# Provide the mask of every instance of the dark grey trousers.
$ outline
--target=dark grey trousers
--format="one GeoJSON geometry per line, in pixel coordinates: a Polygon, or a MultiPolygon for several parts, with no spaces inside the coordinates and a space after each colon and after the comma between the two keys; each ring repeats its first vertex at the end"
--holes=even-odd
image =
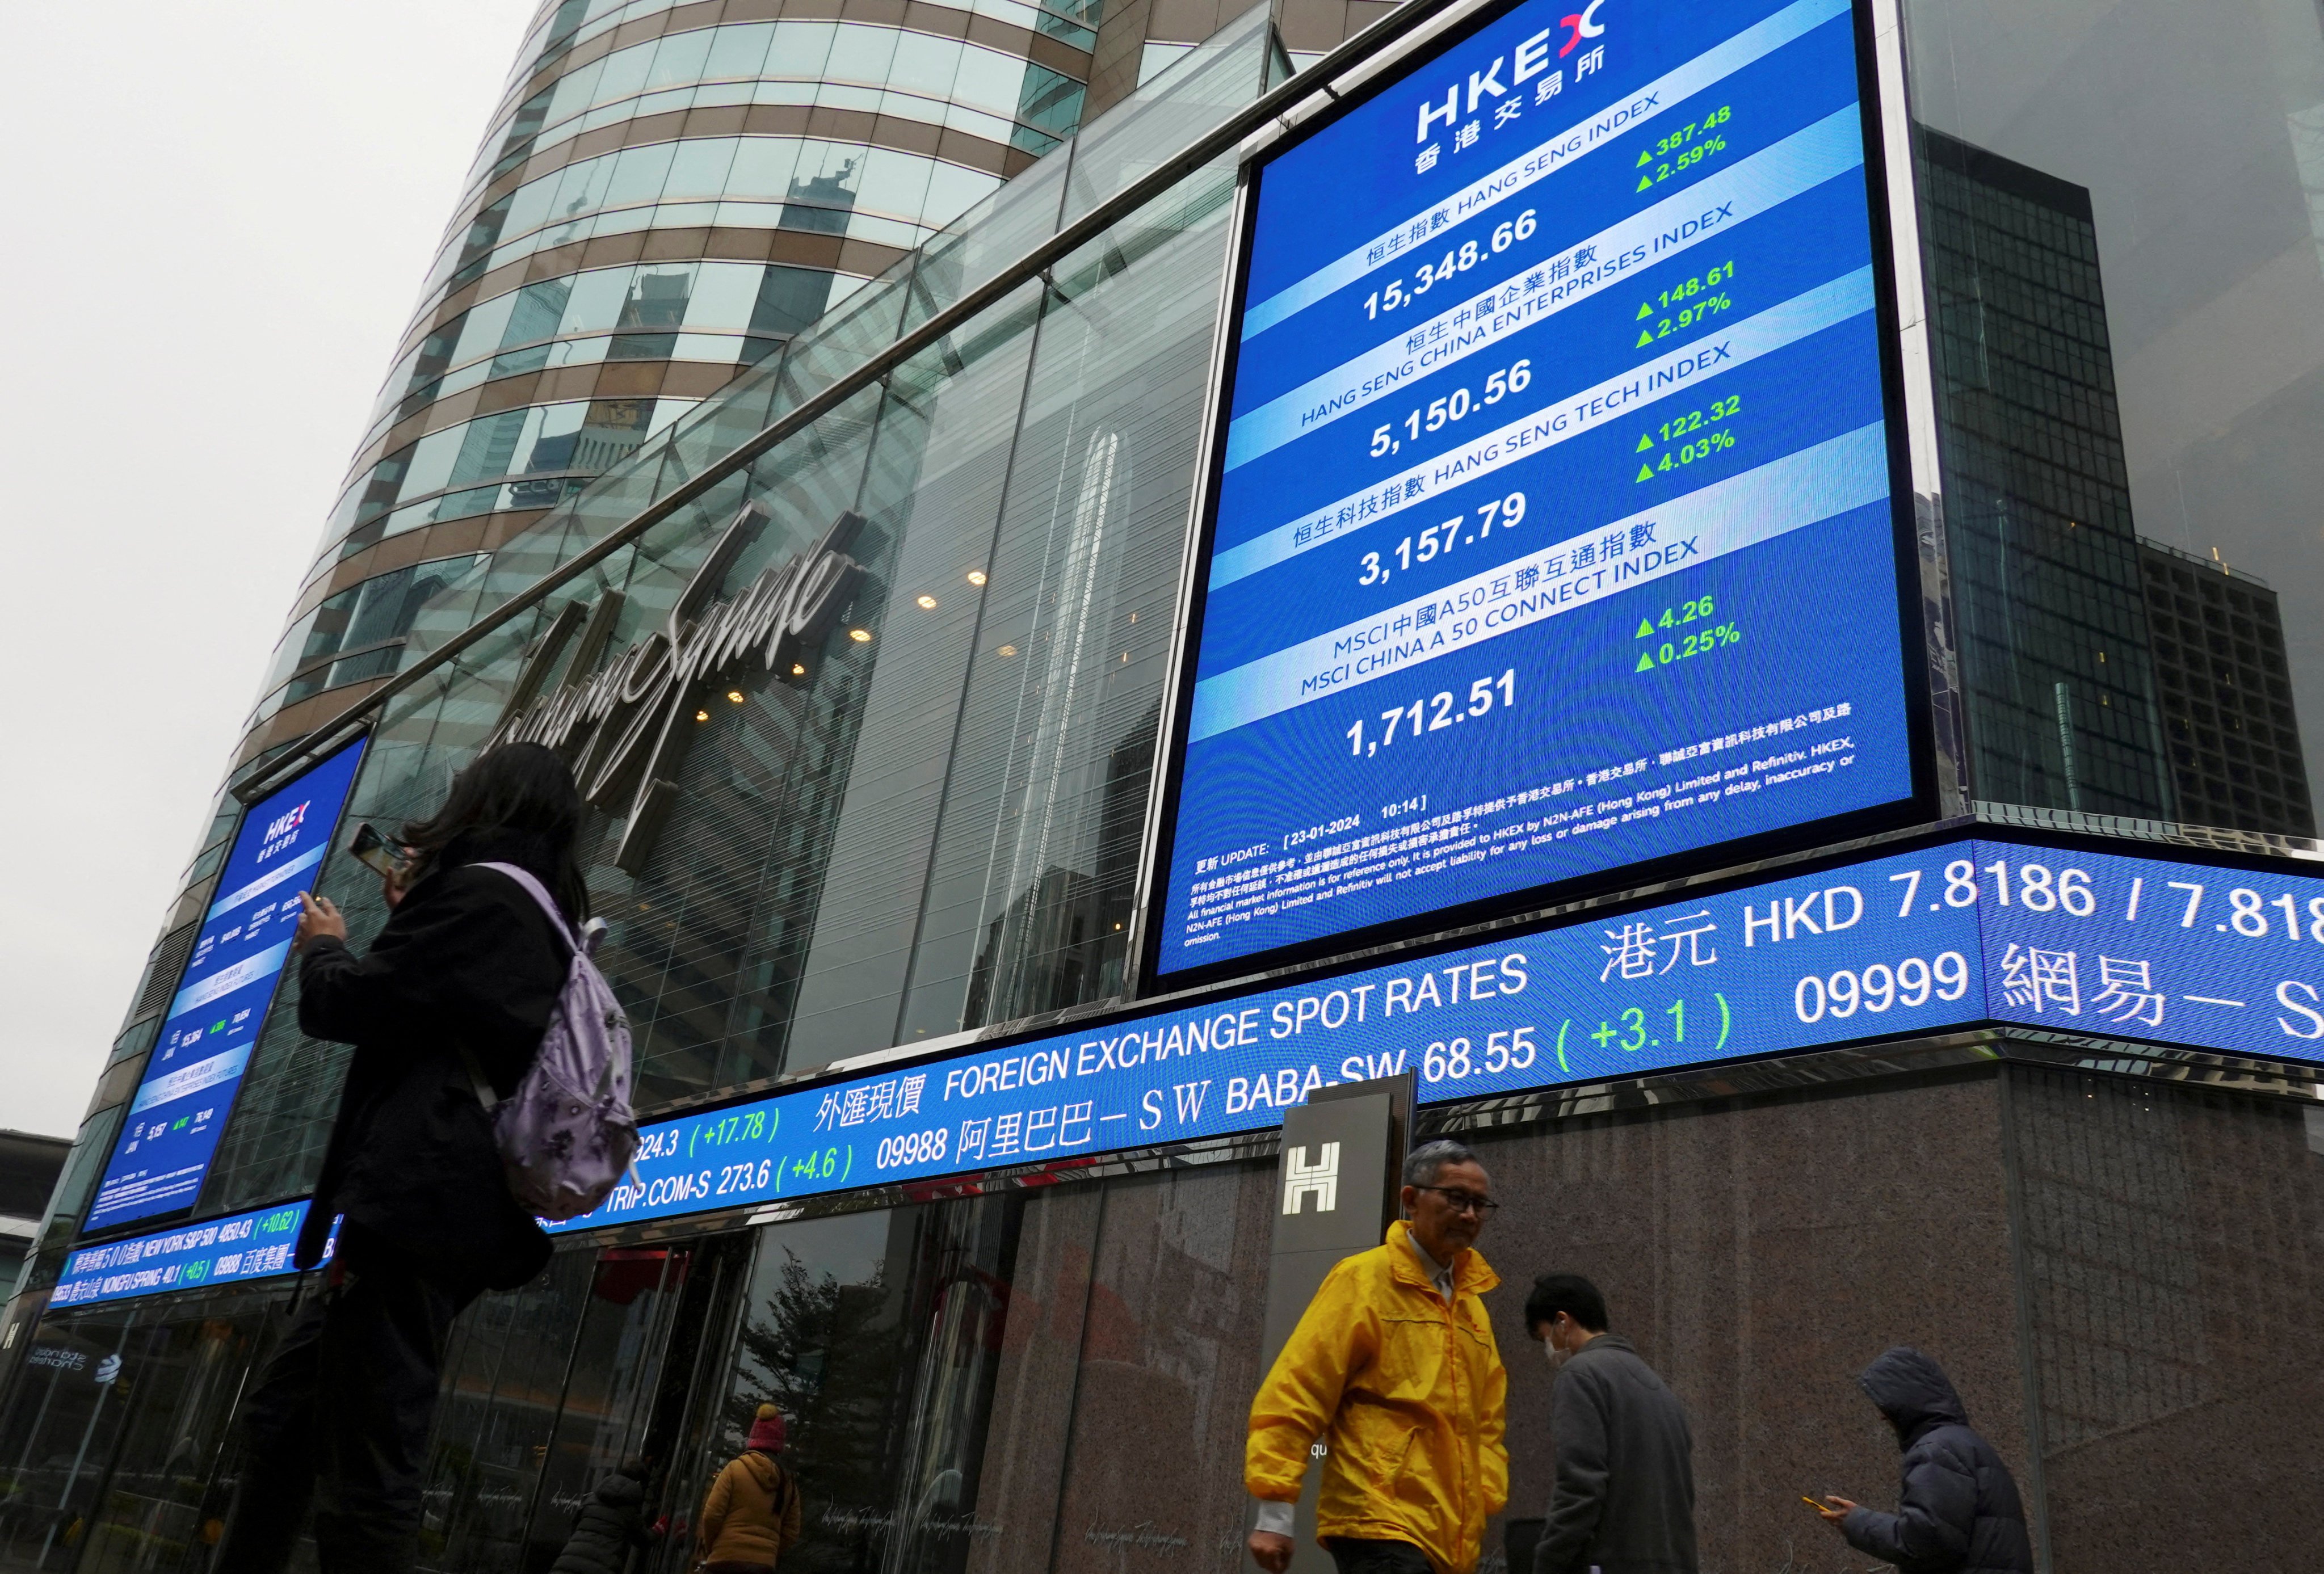
{"type": "Polygon", "coordinates": [[[1339,1574],[1432,1574],[1432,1566],[1425,1553],[1409,1543],[1393,1541],[1330,1538],[1323,1543],[1333,1558],[1339,1574]]]}
{"type": "Polygon", "coordinates": [[[413,1565],[421,1518],[420,1488],[449,1325],[475,1293],[414,1273],[388,1255],[344,1240],[337,1278],[291,1321],[243,1408],[244,1468],[212,1566],[213,1574],[278,1574],[285,1568],[311,1504],[318,1560],[325,1574],[403,1574],[413,1565]]]}

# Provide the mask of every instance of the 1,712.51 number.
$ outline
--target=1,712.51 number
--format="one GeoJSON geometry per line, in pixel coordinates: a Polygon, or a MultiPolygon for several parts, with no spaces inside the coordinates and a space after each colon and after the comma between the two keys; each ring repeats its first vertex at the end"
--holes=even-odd
{"type": "Polygon", "coordinates": [[[1377,753],[1380,748],[1392,746],[1401,731],[1409,735],[1443,731],[1471,716],[1480,717],[1489,713],[1497,703],[1512,709],[1515,704],[1515,672],[1512,667],[1497,678],[1481,677],[1471,682],[1466,709],[1458,709],[1452,691],[1441,691],[1431,698],[1417,699],[1410,704],[1384,711],[1378,716],[1385,730],[1383,737],[1370,737],[1367,719],[1360,718],[1345,732],[1351,741],[1352,756],[1360,758],[1377,753]]]}

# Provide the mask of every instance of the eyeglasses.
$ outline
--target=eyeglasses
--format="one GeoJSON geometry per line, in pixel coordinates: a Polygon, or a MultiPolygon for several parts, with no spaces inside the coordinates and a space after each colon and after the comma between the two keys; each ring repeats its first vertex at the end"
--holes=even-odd
{"type": "Polygon", "coordinates": [[[1417,1191],[1436,1192],[1444,1198],[1448,1205],[1457,1212],[1475,1214],[1481,1220],[1489,1218],[1502,1206],[1498,1201],[1458,1189],[1430,1185],[1415,1187],[1417,1191]]]}

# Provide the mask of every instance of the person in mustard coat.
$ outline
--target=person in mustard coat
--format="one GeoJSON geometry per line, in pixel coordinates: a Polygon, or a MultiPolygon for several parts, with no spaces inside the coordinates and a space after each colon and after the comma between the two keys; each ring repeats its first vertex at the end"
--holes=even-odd
{"type": "Polygon", "coordinates": [[[802,1530],[802,1508],[797,1482],[777,1459],[785,1445],[786,1427],[779,1409],[771,1404],[759,1404],[744,1452],[722,1468],[706,1498],[697,1526],[697,1543],[707,1574],[772,1574],[782,1553],[798,1540],[802,1530]]]}
{"type": "Polygon", "coordinates": [[[1281,1574],[1293,1555],[1292,1514],[1314,1443],[1324,1445],[1316,1533],[1342,1574],[1470,1574],[1479,1561],[1485,1523],[1507,1503],[1506,1374],[1480,1296],[1499,1281],[1472,1245],[1493,1208],[1488,1174],[1465,1146],[1441,1140],[1417,1148],[1406,1162],[1401,1197],[1406,1218],[1390,1224],[1382,1246],[1340,1261],[1326,1277],[1255,1396],[1250,1414],[1244,1479],[1259,1509],[1248,1547],[1262,1569],[1281,1574]]]}

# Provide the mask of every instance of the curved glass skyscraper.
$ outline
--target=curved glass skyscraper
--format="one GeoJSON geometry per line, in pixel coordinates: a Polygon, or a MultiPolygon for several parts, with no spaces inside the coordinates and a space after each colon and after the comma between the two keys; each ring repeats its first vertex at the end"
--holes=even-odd
{"type": "Polygon", "coordinates": [[[779,0],[562,0],[545,8],[528,34],[352,462],[255,711],[242,760],[300,731],[351,697],[319,695],[393,672],[418,608],[671,421],[1071,134],[1084,114],[1099,41],[1099,0],[961,0],[961,5],[780,4],[779,0]]]}

